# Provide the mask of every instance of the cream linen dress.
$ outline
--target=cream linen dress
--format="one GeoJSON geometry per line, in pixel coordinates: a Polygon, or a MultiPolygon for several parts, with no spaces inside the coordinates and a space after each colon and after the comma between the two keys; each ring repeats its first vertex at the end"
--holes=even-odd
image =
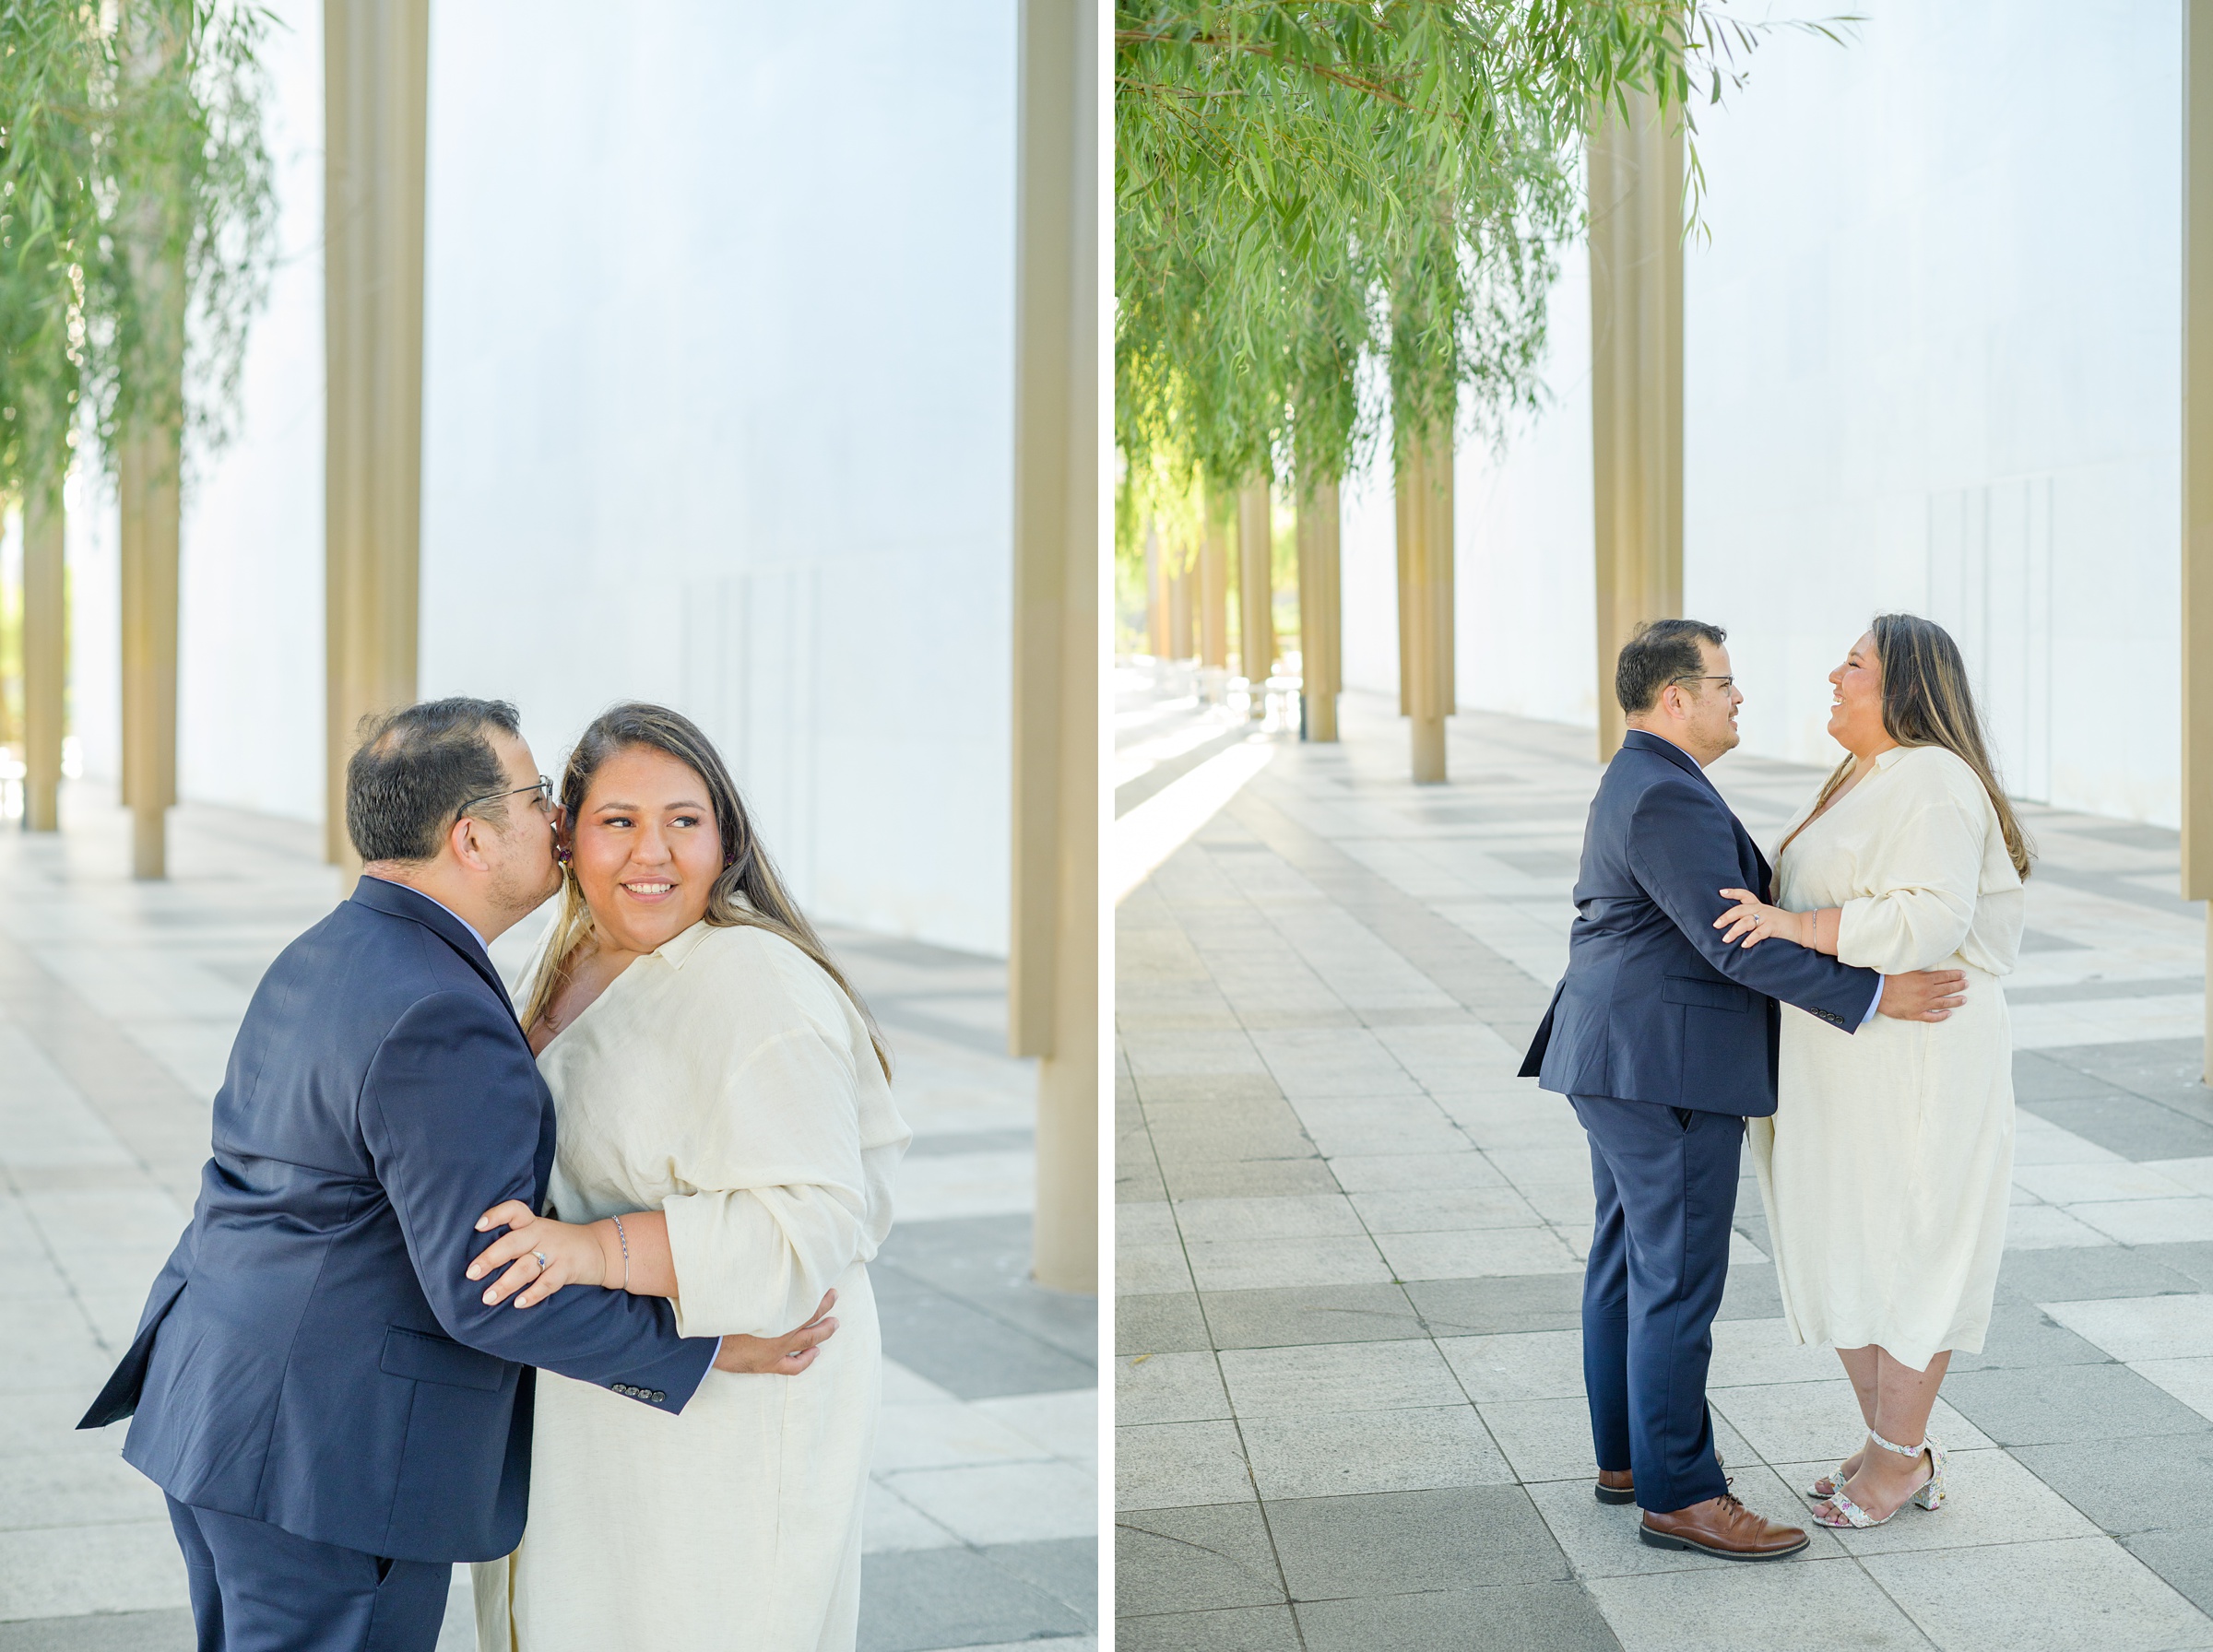
{"type": "Polygon", "coordinates": [[[657,1207],[665,1211],[679,1293],[673,1304],[684,1335],[779,1335],[802,1323],[834,1284],[839,1330],[800,1376],[709,1373],[682,1413],[669,1416],[595,1386],[538,1371],[527,1528],[515,1555],[474,1567],[479,1652],[849,1652],[856,1641],[862,1509],[882,1386],[879,1328],[866,1266],[890,1227],[890,1179],[908,1139],[858,1013],[832,979],[793,945],[759,928],[699,924],[627,968],[548,1045],[538,1062],[557,1103],[558,1150],[550,1181],[551,1213],[576,1223],[657,1207]]]}
{"type": "Polygon", "coordinates": [[[2015,1128],[2009,1017],[1998,979],[2017,963],[2026,900],[1992,804],[1970,765],[1942,747],[1895,748],[1876,758],[1876,770],[1787,844],[1777,870],[1776,903],[1794,912],[1840,906],[1839,959],[1888,974],[1941,966],[1965,971],[1966,1004],[1940,1024],[1880,1018],[1851,1034],[1788,1005],[1782,1009],[1779,1109],[1772,1118],[1749,1120],[1748,1136],[1769,1228],[1784,1314],[1795,1340],[1849,1348],[1876,1344],[1915,1370],[1943,1351],[1979,1351],[1989,1320],[2007,1216],[2015,1128]]]}

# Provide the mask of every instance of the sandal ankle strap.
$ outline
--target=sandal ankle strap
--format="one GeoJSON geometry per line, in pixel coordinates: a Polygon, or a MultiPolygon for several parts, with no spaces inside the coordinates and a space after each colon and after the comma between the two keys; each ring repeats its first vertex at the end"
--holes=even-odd
{"type": "Polygon", "coordinates": [[[1868,1439],[1877,1446],[1894,1454],[1911,1458],[1919,1458],[1926,1448],[1926,1441],[1911,1446],[1903,1446],[1886,1439],[1870,1429],[1867,1435],[1868,1439]]]}

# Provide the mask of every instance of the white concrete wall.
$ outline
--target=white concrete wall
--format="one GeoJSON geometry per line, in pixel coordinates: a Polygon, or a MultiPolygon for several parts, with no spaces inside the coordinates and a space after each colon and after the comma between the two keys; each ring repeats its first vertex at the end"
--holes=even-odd
{"type": "Polygon", "coordinates": [[[993,951],[1006,946],[1014,13],[1006,0],[942,11],[867,0],[829,8],[705,4],[635,9],[612,31],[598,6],[512,3],[438,8],[433,34],[423,544],[422,690],[513,697],[549,770],[590,716],[620,697],[658,698],[692,712],[721,744],[800,897],[820,915],[993,951]]]}
{"type": "MultiPolygon", "coordinates": [[[[1014,6],[1002,0],[922,10],[882,0],[803,6],[692,0],[609,13],[577,1],[476,0],[432,7],[422,540],[421,691],[512,698],[549,773],[592,714],[618,698],[657,698],[693,714],[724,748],[776,856],[816,915],[988,951],[1004,951],[1007,914],[1014,6]]],[[[322,779],[321,6],[285,0],[270,52],[285,260],[253,343],[239,441],[195,469],[184,554],[181,782],[186,796],[318,819],[322,779]]],[[[114,772],[113,544],[87,517],[78,560],[77,717],[94,773],[114,772]]]]}
{"type": "Polygon", "coordinates": [[[278,205],[275,266],[266,306],[249,335],[235,436],[226,451],[190,458],[180,582],[179,782],[182,796],[302,820],[320,820],[324,798],[324,444],[322,7],[318,0],[281,0],[263,53],[273,95],[266,131],[278,205]]]}
{"type": "MultiPolygon", "coordinates": [[[[1749,85],[1700,120],[1710,236],[1686,254],[1686,608],[1731,628],[1748,750],[1826,763],[1826,674],[1875,612],[1903,608],[1950,626],[1978,673],[2010,788],[2057,804],[2172,824],[2177,817],[2177,650],[2180,27],[2176,0],[1871,0],[1849,45],[1778,34],[1757,52],[1749,85]]],[[[1557,402],[1497,463],[1466,452],[1460,466],[1461,697],[1464,703],[1592,723],[1587,291],[1562,282],[1547,376],[1557,402]]]]}

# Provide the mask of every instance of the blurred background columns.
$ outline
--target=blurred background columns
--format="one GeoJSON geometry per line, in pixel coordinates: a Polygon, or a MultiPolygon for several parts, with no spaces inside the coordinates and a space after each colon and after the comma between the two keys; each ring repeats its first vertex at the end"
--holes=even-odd
{"type": "Polygon", "coordinates": [[[423,350],[423,273],[429,0],[325,0],[325,583],[326,638],[325,855],[334,865],[359,867],[345,830],[344,775],[356,726],[364,715],[406,705],[417,699],[423,350]]]}
{"type": "Polygon", "coordinates": [[[1224,502],[1217,490],[1209,484],[1202,492],[1203,517],[1198,559],[1200,661],[1202,667],[1225,672],[1227,662],[1227,554],[1223,523],[1224,502]]]}
{"type": "Polygon", "coordinates": [[[1589,147],[1590,271],[1592,301],[1592,461],[1596,570],[1598,749],[1603,762],[1618,748],[1626,725],[1612,688],[1615,655],[1640,623],[1681,614],[1683,599],[1683,135],[1676,119],[1662,120],[1651,94],[1630,93],[1627,123],[1611,105],[1599,115],[1589,147]]]}
{"type": "Polygon", "coordinates": [[[1166,662],[1173,658],[1171,602],[1165,561],[1167,555],[1156,525],[1147,528],[1144,553],[1146,604],[1147,645],[1155,661],[1166,662]]]}
{"type": "Polygon", "coordinates": [[[1099,256],[1099,10],[1095,0],[1023,0],[1018,56],[1014,481],[1012,874],[1009,1007],[1012,1054],[1039,1056],[1034,1275],[1042,1285],[1072,1292],[1097,1292],[1097,1117],[1104,1046],[1099,876],[1102,827],[1100,669],[1108,562],[1101,537],[1099,256]]]}
{"type": "Polygon", "coordinates": [[[1168,653],[1166,658],[1178,662],[1195,658],[1194,571],[1191,564],[1191,549],[1188,543],[1178,542],[1167,546],[1168,653]]]}
{"type": "Polygon", "coordinates": [[[24,504],[23,608],[22,649],[25,722],[25,823],[31,831],[58,831],[58,805],[67,687],[67,634],[65,588],[65,513],[60,491],[30,488],[24,504]]]}

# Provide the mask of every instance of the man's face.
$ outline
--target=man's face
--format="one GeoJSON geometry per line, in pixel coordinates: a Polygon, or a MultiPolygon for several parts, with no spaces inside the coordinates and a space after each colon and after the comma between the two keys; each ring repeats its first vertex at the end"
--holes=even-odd
{"type": "Polygon", "coordinates": [[[1684,725],[1684,745],[1703,763],[1710,763],[1740,743],[1735,715],[1743,698],[1733,681],[1713,680],[1733,677],[1727,648],[1699,639],[1702,680],[1671,685],[1679,695],[1684,725]]]}
{"type": "Polygon", "coordinates": [[[494,728],[487,733],[505,774],[504,788],[512,794],[484,810],[491,825],[478,839],[492,870],[490,894],[500,908],[516,919],[538,907],[560,888],[550,810],[526,788],[535,787],[539,773],[528,746],[519,738],[494,728]]]}

